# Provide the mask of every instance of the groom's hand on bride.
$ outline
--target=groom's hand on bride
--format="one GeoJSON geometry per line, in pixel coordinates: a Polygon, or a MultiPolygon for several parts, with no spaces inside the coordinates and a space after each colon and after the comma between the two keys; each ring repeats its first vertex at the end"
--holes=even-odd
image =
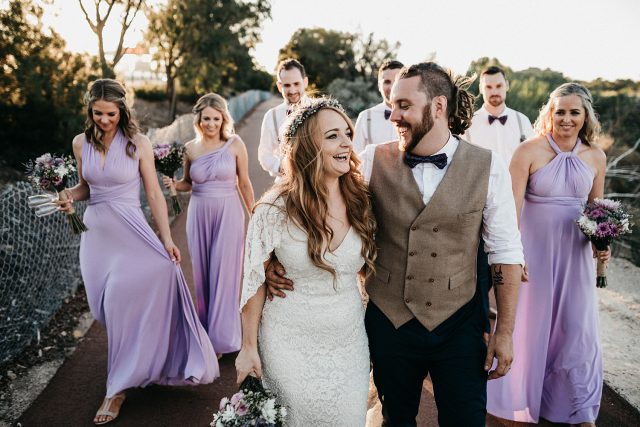
{"type": "Polygon", "coordinates": [[[285,277],[286,273],[285,269],[275,256],[272,257],[265,270],[265,283],[267,286],[267,298],[272,302],[274,295],[285,299],[286,295],[282,290],[294,291],[293,282],[285,277]]]}
{"type": "Polygon", "coordinates": [[[496,379],[502,377],[508,373],[511,367],[513,360],[513,344],[511,334],[505,334],[495,333],[490,337],[484,369],[488,372],[488,380],[496,379]],[[497,365],[495,370],[490,371],[493,364],[494,356],[497,360],[497,365]]]}

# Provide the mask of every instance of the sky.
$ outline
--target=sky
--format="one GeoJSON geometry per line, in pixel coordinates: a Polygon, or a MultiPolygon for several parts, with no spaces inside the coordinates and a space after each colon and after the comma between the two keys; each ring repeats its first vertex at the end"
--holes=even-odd
{"type": "MultiPolygon", "coordinates": [[[[517,71],[531,67],[554,69],[573,79],[590,80],[600,77],[608,80],[625,79],[640,80],[640,1],[636,0],[424,0],[354,0],[272,0],[272,18],[263,24],[262,39],[253,53],[257,63],[270,72],[274,71],[279,49],[284,46],[297,29],[320,27],[339,31],[368,33],[373,32],[376,38],[401,43],[397,57],[406,64],[420,62],[435,52],[437,62],[463,74],[472,60],[485,56],[498,58],[502,63],[517,71]]],[[[97,41],[81,13],[76,0],[56,0],[48,9],[45,21],[66,39],[69,50],[97,53],[97,41]]],[[[141,40],[147,20],[140,14],[125,40],[127,46],[132,46],[141,40]]],[[[107,50],[116,49],[118,28],[113,25],[107,27],[107,50]]],[[[111,24],[117,23],[113,15],[111,24]]]]}

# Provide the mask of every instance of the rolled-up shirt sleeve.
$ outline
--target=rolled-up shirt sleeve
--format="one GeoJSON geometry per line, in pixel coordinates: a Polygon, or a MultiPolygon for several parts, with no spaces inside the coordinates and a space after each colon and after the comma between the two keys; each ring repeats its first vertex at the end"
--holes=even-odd
{"type": "Polygon", "coordinates": [[[520,232],[518,228],[515,202],[512,191],[511,177],[504,162],[493,152],[492,157],[486,204],[483,213],[483,226],[482,233],[485,251],[488,255],[488,261],[490,265],[499,264],[515,264],[524,265],[524,258],[520,232]]]}

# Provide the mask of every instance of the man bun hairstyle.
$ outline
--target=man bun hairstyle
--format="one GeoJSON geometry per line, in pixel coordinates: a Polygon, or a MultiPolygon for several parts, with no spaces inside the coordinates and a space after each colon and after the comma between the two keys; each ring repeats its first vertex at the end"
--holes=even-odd
{"type": "Polygon", "coordinates": [[[402,70],[399,75],[399,79],[419,76],[421,80],[421,88],[427,96],[428,103],[436,96],[444,96],[447,100],[448,127],[454,135],[462,135],[470,127],[474,111],[474,105],[475,97],[467,90],[476,77],[458,76],[454,76],[451,70],[446,70],[439,65],[433,62],[426,62],[412,65],[402,70]]]}

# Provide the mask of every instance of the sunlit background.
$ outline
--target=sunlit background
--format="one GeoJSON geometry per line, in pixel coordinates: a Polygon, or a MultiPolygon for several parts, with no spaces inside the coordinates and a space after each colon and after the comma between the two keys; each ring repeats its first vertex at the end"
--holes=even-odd
{"type": "MultiPolygon", "coordinates": [[[[376,37],[402,43],[397,56],[405,63],[419,62],[434,53],[437,61],[459,73],[465,72],[471,61],[481,57],[495,57],[515,70],[533,67],[561,71],[570,78],[582,80],[605,79],[640,79],[640,56],[637,51],[640,40],[640,2],[635,0],[555,0],[431,1],[409,0],[402,1],[286,0],[271,0],[272,17],[263,24],[262,39],[253,52],[256,62],[272,73],[278,58],[278,52],[297,29],[318,27],[347,32],[374,33],[376,37]]],[[[53,27],[66,41],[70,50],[97,53],[96,38],[84,18],[76,0],[55,0],[46,10],[45,22],[53,27]]],[[[125,38],[125,47],[136,47],[142,40],[147,23],[144,13],[139,13],[125,38]]],[[[115,50],[119,33],[118,20],[111,17],[105,32],[106,51],[115,50]]],[[[131,66],[125,61],[119,68],[131,66]]]]}

